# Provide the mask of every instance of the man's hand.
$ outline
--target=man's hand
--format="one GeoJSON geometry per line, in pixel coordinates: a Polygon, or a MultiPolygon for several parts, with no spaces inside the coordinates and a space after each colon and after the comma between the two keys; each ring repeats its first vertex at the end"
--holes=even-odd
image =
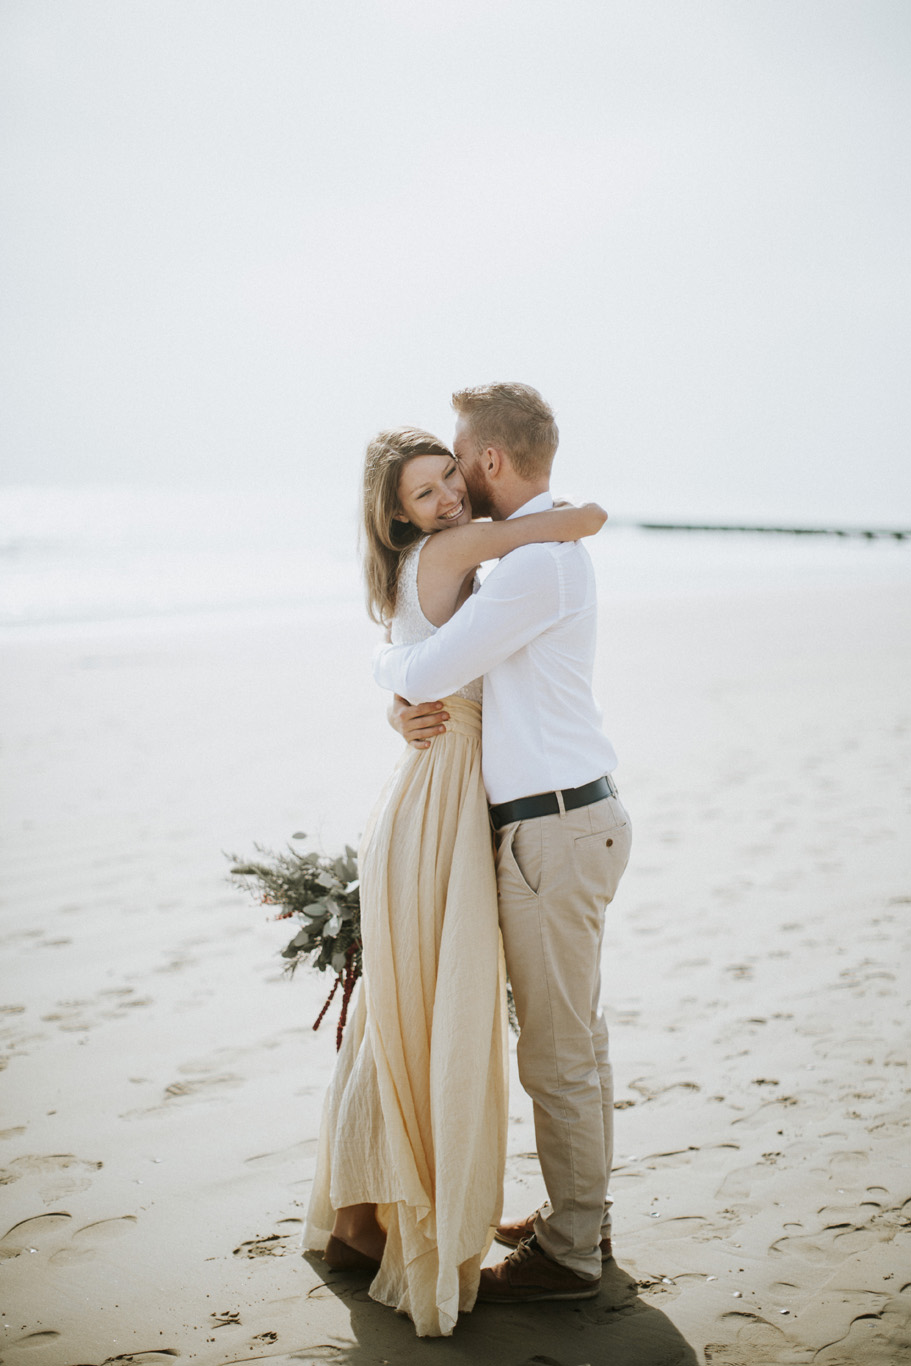
{"type": "Polygon", "coordinates": [[[387,711],[387,718],[390,724],[409,744],[418,749],[426,749],[430,747],[431,737],[445,732],[444,722],[449,719],[449,714],[444,709],[441,701],[412,705],[396,694],[387,711]]]}
{"type": "Polygon", "coordinates": [[[588,536],[597,534],[608,519],[608,512],[597,503],[591,502],[577,506],[565,500],[556,500],[553,506],[558,509],[575,508],[579,515],[579,536],[588,536]]]}
{"type": "Polygon", "coordinates": [[[596,534],[603,526],[608,519],[608,512],[596,502],[588,502],[581,506],[580,511],[587,519],[586,534],[596,534]]]}

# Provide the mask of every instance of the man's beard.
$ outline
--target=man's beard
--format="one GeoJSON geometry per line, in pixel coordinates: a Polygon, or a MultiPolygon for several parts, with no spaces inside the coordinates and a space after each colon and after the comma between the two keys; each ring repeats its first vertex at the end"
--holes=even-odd
{"type": "Polygon", "coordinates": [[[471,505],[473,517],[493,517],[494,511],[489,488],[486,478],[478,463],[470,466],[463,465],[462,470],[471,505]]]}

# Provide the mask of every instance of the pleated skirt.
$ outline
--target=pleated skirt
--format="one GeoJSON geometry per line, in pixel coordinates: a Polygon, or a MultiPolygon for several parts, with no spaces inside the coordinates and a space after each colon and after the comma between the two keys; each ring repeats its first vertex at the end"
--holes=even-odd
{"type": "Polygon", "coordinates": [[[305,1234],[308,1247],[325,1249],[337,1208],[374,1201],[388,1239],[381,1267],[370,1287],[371,1297],[411,1316],[419,1336],[450,1335],[459,1314],[474,1307],[481,1264],[501,1216],[507,1121],[507,1025],[503,955],[497,919],[496,878],[480,758],[481,711],[476,703],[450,696],[447,729],[425,752],[407,748],[372,811],[359,853],[364,973],[324,1106],[315,1177],[305,1234]]]}

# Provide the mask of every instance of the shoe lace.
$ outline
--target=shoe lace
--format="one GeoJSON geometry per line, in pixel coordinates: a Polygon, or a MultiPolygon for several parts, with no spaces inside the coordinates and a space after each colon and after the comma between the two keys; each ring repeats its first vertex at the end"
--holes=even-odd
{"type": "Polygon", "coordinates": [[[513,1265],[519,1265],[534,1256],[537,1250],[537,1242],[535,1234],[531,1234],[528,1238],[520,1242],[512,1253],[509,1254],[506,1260],[513,1265]]]}

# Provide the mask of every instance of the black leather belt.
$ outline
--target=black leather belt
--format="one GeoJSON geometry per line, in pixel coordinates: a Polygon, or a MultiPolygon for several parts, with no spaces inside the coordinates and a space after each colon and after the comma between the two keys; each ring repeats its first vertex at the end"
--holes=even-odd
{"type": "MultiPolygon", "coordinates": [[[[499,829],[508,823],[559,813],[560,809],[557,792],[547,792],[490,806],[490,817],[494,828],[499,829]]],[[[561,794],[564,810],[578,809],[610,796],[618,796],[616,785],[608,774],[580,787],[562,790],[561,794]]]]}

